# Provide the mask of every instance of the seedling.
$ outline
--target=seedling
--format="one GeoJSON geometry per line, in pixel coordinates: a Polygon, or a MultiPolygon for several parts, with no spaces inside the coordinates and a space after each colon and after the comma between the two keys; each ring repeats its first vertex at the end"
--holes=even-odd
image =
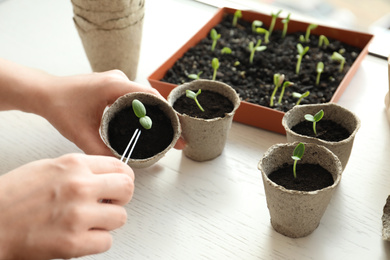
{"type": "Polygon", "coordinates": [[[343,68],[345,63],[345,59],[341,54],[337,52],[333,52],[333,55],[332,53],[331,59],[336,61],[340,62],[339,72],[342,72],[343,70],[343,68]]]}
{"type": "Polygon", "coordinates": [[[296,166],[298,161],[303,157],[305,150],[305,145],[303,143],[299,143],[295,148],[293,152],[293,154],[292,159],[294,160],[293,169],[294,178],[298,177],[297,176],[296,171],[296,166]]]}
{"type": "Polygon", "coordinates": [[[313,130],[315,135],[317,135],[316,127],[316,123],[320,121],[323,117],[324,116],[324,112],[325,111],[321,110],[314,115],[314,116],[310,114],[308,114],[304,115],[304,118],[308,121],[313,122],[313,130]]]}
{"type": "Polygon", "coordinates": [[[271,22],[268,32],[269,30],[269,35],[271,35],[273,31],[276,21],[277,17],[279,16],[282,11],[281,9],[279,12],[275,13],[271,13],[271,22]]]}
{"type": "Polygon", "coordinates": [[[304,98],[310,95],[310,92],[308,91],[304,92],[306,93],[301,94],[297,92],[293,92],[292,95],[294,98],[298,98],[298,102],[297,100],[296,105],[299,105],[303,98],[304,98]]]}
{"type": "Polygon", "coordinates": [[[264,43],[267,44],[269,43],[269,35],[270,35],[269,31],[263,28],[258,28],[257,27],[256,32],[260,34],[264,34],[264,43]]]}
{"type": "Polygon", "coordinates": [[[221,54],[231,54],[232,52],[232,50],[228,47],[223,47],[221,50],[221,54]]]}
{"type": "Polygon", "coordinates": [[[282,21],[281,21],[283,24],[282,38],[286,38],[285,37],[287,33],[288,28],[288,24],[290,20],[290,17],[291,13],[289,13],[286,18],[282,19],[282,21]]]}
{"type": "Polygon", "coordinates": [[[274,85],[275,85],[274,90],[270,98],[270,107],[273,107],[274,105],[274,98],[278,88],[282,85],[283,82],[285,77],[284,74],[282,74],[276,73],[278,74],[274,74],[274,79],[273,77],[274,85]]]}
{"type": "Polygon", "coordinates": [[[139,119],[141,126],[148,130],[149,129],[152,127],[152,121],[150,117],[148,116],[146,116],[146,109],[142,102],[136,99],[135,98],[132,102],[132,106],[134,113],[139,119]]]}
{"type": "Polygon", "coordinates": [[[308,52],[309,48],[307,45],[304,49],[303,47],[299,42],[297,45],[298,56],[297,54],[296,74],[299,74],[301,63],[303,56],[308,52]]]}
{"type": "Polygon", "coordinates": [[[242,14],[241,10],[236,10],[234,14],[233,20],[232,22],[232,26],[235,27],[237,26],[237,23],[238,19],[242,18],[242,14]]]}
{"type": "Polygon", "coordinates": [[[326,36],[322,35],[320,35],[319,38],[318,47],[322,48],[320,47],[324,46],[325,49],[329,44],[330,44],[328,38],[326,36]]]}
{"type": "Polygon", "coordinates": [[[216,30],[213,28],[210,32],[210,36],[212,40],[211,52],[212,51],[214,51],[218,40],[219,39],[221,38],[221,34],[218,34],[216,30]]]}
{"type": "Polygon", "coordinates": [[[321,73],[323,72],[324,68],[324,63],[322,62],[318,62],[317,65],[316,69],[317,73],[316,81],[316,85],[319,85],[320,81],[321,73]]]}
{"type": "Polygon", "coordinates": [[[310,42],[310,39],[309,39],[311,31],[312,30],[318,27],[318,25],[316,24],[309,24],[306,30],[305,38],[305,42],[310,42]]]}
{"type": "Polygon", "coordinates": [[[261,27],[263,24],[263,22],[258,20],[254,20],[252,23],[252,32],[256,32],[257,27],[261,27]]]}
{"type": "Polygon", "coordinates": [[[217,71],[220,65],[219,62],[218,58],[213,58],[211,64],[211,65],[213,69],[213,75],[212,80],[215,80],[216,79],[217,71]]]}
{"type": "Polygon", "coordinates": [[[202,106],[200,104],[197,98],[197,96],[201,94],[201,89],[199,89],[196,93],[190,90],[186,90],[186,97],[190,98],[194,100],[201,111],[204,112],[204,110],[202,106]]]}
{"type": "Polygon", "coordinates": [[[200,75],[204,72],[201,71],[197,74],[189,74],[187,77],[191,79],[196,80],[200,79],[200,75]]]}
{"type": "Polygon", "coordinates": [[[256,51],[263,51],[268,47],[264,46],[260,46],[262,41],[261,40],[260,38],[257,42],[256,46],[255,47],[253,42],[250,42],[248,47],[250,52],[250,57],[249,61],[252,65],[253,61],[254,55],[256,51]]]}
{"type": "Polygon", "coordinates": [[[295,84],[289,81],[285,81],[287,82],[284,82],[282,88],[281,93],[279,97],[278,104],[281,104],[283,96],[284,96],[285,88],[291,86],[295,84]]]}

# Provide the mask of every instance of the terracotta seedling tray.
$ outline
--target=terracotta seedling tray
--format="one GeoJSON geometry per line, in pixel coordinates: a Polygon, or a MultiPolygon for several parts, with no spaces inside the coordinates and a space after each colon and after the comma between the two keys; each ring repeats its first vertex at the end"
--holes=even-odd
{"type": "MultiPolygon", "coordinates": [[[[354,31],[329,27],[320,25],[311,34],[323,35],[361,49],[360,53],[341,82],[330,101],[331,102],[337,102],[355,74],[363,59],[368,54],[368,46],[374,35],[354,31]]],[[[221,8],[198,32],[175,53],[155,71],[147,78],[150,84],[155,88],[166,98],[172,89],[176,87],[177,85],[160,81],[166,73],[175,63],[182,56],[192,47],[199,43],[203,38],[207,37],[211,29],[221,22],[224,15],[228,13],[233,14],[237,9],[225,8],[221,8]]],[[[285,131],[281,123],[284,113],[270,108],[250,103],[242,100],[241,104],[236,113],[233,120],[238,122],[279,133],[285,134],[285,131]]],[[[243,19],[250,21],[259,20],[263,22],[267,28],[271,21],[272,16],[250,11],[242,11],[243,19]]],[[[294,20],[290,20],[287,32],[291,33],[300,31],[305,32],[309,23],[302,22],[294,20]]],[[[278,18],[275,26],[275,30],[282,30],[281,18],[278,18]]]]}

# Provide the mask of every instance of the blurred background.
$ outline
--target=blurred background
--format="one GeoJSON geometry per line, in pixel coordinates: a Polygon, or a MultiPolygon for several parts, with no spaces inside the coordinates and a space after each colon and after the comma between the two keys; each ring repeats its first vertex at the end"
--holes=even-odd
{"type": "Polygon", "coordinates": [[[267,14],[281,10],[283,11],[280,17],[285,17],[289,11],[291,14],[291,19],[298,20],[352,30],[374,34],[375,36],[369,48],[370,53],[386,59],[390,53],[390,0],[193,0],[217,7],[225,6],[237,9],[246,10],[252,10],[267,14]]]}
{"type": "Polygon", "coordinates": [[[295,15],[311,17],[317,19],[326,23],[337,24],[342,27],[363,31],[369,31],[372,24],[373,24],[381,18],[390,13],[390,0],[197,0],[197,1],[220,7],[227,6],[234,8],[242,7],[242,9],[249,9],[267,13],[270,9],[276,10],[279,8],[286,12],[290,11],[295,15]]]}

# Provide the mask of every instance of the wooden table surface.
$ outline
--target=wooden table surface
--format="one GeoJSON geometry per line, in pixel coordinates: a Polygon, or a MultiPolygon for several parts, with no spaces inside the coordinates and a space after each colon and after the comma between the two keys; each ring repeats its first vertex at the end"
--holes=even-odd
{"type": "MultiPolygon", "coordinates": [[[[189,160],[180,151],[172,149],[155,165],[146,169],[136,170],[136,187],[133,200],[127,205],[128,221],[124,227],[113,232],[114,244],[106,253],[85,257],[81,259],[306,259],[390,259],[390,245],[381,239],[381,220],[383,207],[390,190],[390,129],[384,108],[384,97],[388,90],[387,62],[383,59],[367,56],[338,103],[356,113],[362,121],[362,125],[356,137],[350,160],[344,172],[340,185],[335,193],[319,226],[312,234],[304,238],[292,239],[279,234],[271,227],[261,176],[257,164],[265,151],[273,144],[286,142],[285,136],[237,123],[233,123],[225,149],[221,156],[211,161],[200,163],[189,160]]],[[[0,57],[59,75],[86,73],[91,71],[72,19],[73,13],[70,1],[36,0],[7,0],[0,3],[0,57]]],[[[146,78],[206,22],[215,13],[216,8],[189,0],[147,0],[143,42],[137,82],[148,85],[146,78]]],[[[44,158],[53,158],[67,153],[81,152],[76,146],[64,138],[45,120],[35,115],[14,111],[0,112],[0,173],[4,173],[28,162],[44,158]]]]}

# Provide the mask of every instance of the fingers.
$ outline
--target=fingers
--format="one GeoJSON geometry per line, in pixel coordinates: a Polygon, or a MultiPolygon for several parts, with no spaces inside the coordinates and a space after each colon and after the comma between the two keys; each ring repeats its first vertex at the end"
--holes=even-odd
{"type": "Polygon", "coordinates": [[[97,230],[95,229],[111,231],[121,227],[127,222],[127,215],[126,210],[124,207],[113,204],[105,203],[98,203],[97,206],[91,207],[88,212],[90,216],[88,219],[89,229],[92,230],[97,230]]]}
{"type": "Polygon", "coordinates": [[[90,169],[94,174],[115,173],[121,173],[126,174],[131,177],[132,180],[134,180],[134,173],[132,169],[126,164],[114,157],[105,156],[93,155],[84,155],[84,161],[90,169]]]}
{"type": "Polygon", "coordinates": [[[98,175],[97,177],[99,180],[99,185],[100,189],[97,192],[97,201],[106,200],[110,200],[112,204],[122,205],[126,205],[131,199],[134,191],[134,184],[133,180],[128,175],[120,174],[105,174],[103,175],[98,175]]]}
{"type": "Polygon", "coordinates": [[[186,144],[185,139],[184,141],[183,137],[180,137],[177,141],[174,147],[175,149],[179,150],[183,150],[185,148],[186,144]]]}

